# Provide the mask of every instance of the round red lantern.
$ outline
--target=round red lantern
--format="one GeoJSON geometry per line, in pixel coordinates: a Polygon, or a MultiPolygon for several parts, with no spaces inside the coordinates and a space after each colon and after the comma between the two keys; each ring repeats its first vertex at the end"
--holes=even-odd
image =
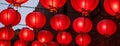
{"type": "Polygon", "coordinates": [[[80,46],[88,46],[89,45],[91,41],[91,37],[87,34],[80,34],[76,36],[76,43],[80,46]]]}
{"type": "Polygon", "coordinates": [[[63,45],[67,45],[72,41],[72,37],[70,33],[68,32],[61,32],[63,33],[59,33],[57,36],[57,39],[58,43],[62,44],[63,45]]]}
{"type": "Polygon", "coordinates": [[[6,41],[0,40],[0,46],[11,46],[11,42],[10,41],[6,41]]]}
{"type": "Polygon", "coordinates": [[[49,9],[51,12],[55,11],[63,6],[66,2],[66,0],[40,0],[41,5],[47,9],[49,9]]]}
{"type": "Polygon", "coordinates": [[[45,24],[46,22],[46,18],[44,14],[40,12],[32,12],[28,14],[26,18],[26,24],[30,27],[36,29],[42,28],[45,24]]]}
{"type": "Polygon", "coordinates": [[[58,14],[54,16],[53,16],[50,21],[50,24],[53,29],[57,31],[63,31],[67,29],[70,25],[70,21],[69,17],[63,14],[58,14]]]}
{"type": "Polygon", "coordinates": [[[31,46],[44,46],[44,44],[39,42],[40,41],[33,41],[31,46]]]}
{"type": "Polygon", "coordinates": [[[20,40],[18,40],[14,42],[14,46],[27,46],[27,45],[24,41],[20,40]]]}
{"type": "Polygon", "coordinates": [[[34,32],[28,28],[24,28],[20,30],[19,34],[19,38],[22,40],[26,41],[30,41],[34,40],[34,36],[35,36],[34,32]]]}
{"type": "Polygon", "coordinates": [[[29,0],[6,0],[7,2],[14,5],[15,6],[21,6],[21,4],[22,4],[28,1],[29,0]]]}
{"type": "Polygon", "coordinates": [[[52,33],[50,31],[46,30],[43,30],[39,32],[38,35],[38,41],[42,43],[47,43],[52,41],[53,37],[52,33]]]}
{"type": "Polygon", "coordinates": [[[54,41],[50,42],[49,41],[48,46],[58,46],[60,45],[56,42],[52,42],[54,41]]]}
{"type": "Polygon", "coordinates": [[[97,24],[97,30],[100,34],[108,37],[115,33],[116,31],[116,29],[117,27],[115,22],[111,20],[105,19],[101,21],[97,24]]]}
{"type": "Polygon", "coordinates": [[[0,19],[2,24],[6,26],[14,26],[18,24],[20,22],[21,18],[20,13],[12,8],[10,8],[3,10],[0,14],[0,19]]]}
{"type": "Polygon", "coordinates": [[[83,17],[79,17],[75,19],[73,23],[73,28],[75,32],[80,33],[88,33],[92,28],[92,21],[88,18],[83,17]]]}
{"type": "Polygon", "coordinates": [[[79,12],[90,12],[94,10],[97,6],[99,4],[99,0],[71,0],[71,4],[74,9],[79,12]]]}
{"type": "Polygon", "coordinates": [[[11,28],[3,27],[1,28],[0,29],[0,40],[11,40],[14,36],[14,30],[11,28]]]}
{"type": "Polygon", "coordinates": [[[120,0],[104,0],[104,8],[106,12],[113,16],[117,16],[120,15],[120,7],[119,9],[120,5],[120,0]]]}

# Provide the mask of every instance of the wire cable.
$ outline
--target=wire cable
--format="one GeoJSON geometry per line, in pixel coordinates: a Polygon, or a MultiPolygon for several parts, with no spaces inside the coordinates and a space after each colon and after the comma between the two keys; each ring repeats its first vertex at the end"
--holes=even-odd
{"type": "MultiPolygon", "coordinates": [[[[27,8],[38,9],[43,9],[45,8],[39,7],[35,7],[25,6],[21,6],[19,7],[27,8]]],[[[10,5],[5,3],[4,3],[0,3],[2,5],[10,5]]]]}

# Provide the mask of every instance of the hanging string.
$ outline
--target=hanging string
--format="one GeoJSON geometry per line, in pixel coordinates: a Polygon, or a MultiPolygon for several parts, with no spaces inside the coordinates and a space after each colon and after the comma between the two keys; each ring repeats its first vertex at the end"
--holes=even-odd
{"type": "Polygon", "coordinates": [[[12,26],[12,25],[13,24],[9,23],[9,18],[8,20],[9,15],[9,11],[10,9],[8,8],[12,8],[14,7],[10,4],[8,5],[7,14],[7,23],[10,25],[4,25],[8,27],[8,28],[12,26]]]}
{"type": "MultiPolygon", "coordinates": [[[[9,9],[7,11],[7,23],[9,24],[8,18],[9,16],[9,9]]],[[[8,29],[8,32],[10,32],[10,27],[8,26],[13,26],[10,24],[11,25],[7,25],[7,27],[4,27],[8,29]]],[[[13,6],[10,4],[9,3],[8,8],[10,8],[13,6]]],[[[8,33],[8,36],[10,36],[10,33],[8,33]]],[[[5,34],[7,33],[6,31],[5,34]]],[[[6,39],[6,36],[5,37],[6,39]]]]}
{"type": "MultiPolygon", "coordinates": [[[[8,20],[8,16],[9,8],[7,11],[7,23],[9,24],[8,20]]],[[[8,8],[10,6],[9,4],[8,8]]]]}
{"type": "Polygon", "coordinates": [[[22,24],[17,24],[22,26],[26,26],[28,25],[22,24]]]}
{"type": "Polygon", "coordinates": [[[36,11],[35,13],[35,26],[33,27],[33,29],[34,29],[35,36],[34,40],[37,40],[37,36],[39,31],[37,30],[39,29],[34,28],[35,27],[36,27],[36,19],[37,15],[36,17],[37,13],[36,11]]]}
{"type": "MultiPolygon", "coordinates": [[[[29,8],[33,9],[37,8],[35,9],[41,9],[46,10],[46,9],[39,7],[36,8],[36,7],[24,6],[20,6],[24,8],[29,8]]],[[[4,3],[0,3],[2,5],[10,5],[5,3],[4,3]]]]}

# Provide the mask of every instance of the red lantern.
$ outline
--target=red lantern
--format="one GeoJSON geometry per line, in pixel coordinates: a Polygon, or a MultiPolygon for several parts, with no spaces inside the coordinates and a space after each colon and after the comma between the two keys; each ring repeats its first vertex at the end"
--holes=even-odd
{"type": "Polygon", "coordinates": [[[0,13],[0,17],[1,23],[5,25],[6,26],[14,26],[18,24],[20,22],[21,18],[20,13],[12,8],[9,8],[4,10],[0,13]]]}
{"type": "Polygon", "coordinates": [[[104,8],[106,12],[113,16],[117,16],[120,15],[120,7],[119,9],[120,5],[120,0],[104,0],[104,8]]]}
{"type": "Polygon", "coordinates": [[[14,36],[14,30],[12,28],[2,27],[0,30],[0,40],[11,40],[14,36]]]}
{"type": "Polygon", "coordinates": [[[40,0],[41,5],[47,9],[50,9],[51,13],[53,11],[55,11],[63,6],[66,2],[66,0],[40,0]]]}
{"type": "Polygon", "coordinates": [[[70,33],[68,32],[61,32],[63,33],[59,33],[57,36],[57,40],[60,44],[64,45],[68,45],[72,40],[72,37],[70,33]]]}
{"type": "Polygon", "coordinates": [[[27,46],[27,45],[24,41],[20,40],[18,40],[14,42],[14,46],[27,46]]]}
{"type": "Polygon", "coordinates": [[[71,4],[74,9],[79,12],[90,12],[94,10],[97,6],[99,4],[99,0],[71,0],[71,4]]]}
{"type": "Polygon", "coordinates": [[[92,28],[92,21],[88,18],[82,17],[78,17],[80,18],[76,18],[73,23],[73,28],[75,32],[80,33],[88,33],[92,28]]]}
{"type": "Polygon", "coordinates": [[[57,31],[63,31],[67,29],[70,25],[70,21],[69,17],[63,14],[58,14],[54,16],[53,16],[50,21],[50,24],[53,29],[57,31]]]}
{"type": "Polygon", "coordinates": [[[44,44],[39,42],[40,41],[33,41],[32,46],[44,46],[44,44]]]}
{"type": "Polygon", "coordinates": [[[34,36],[35,36],[34,32],[28,28],[23,28],[19,33],[19,38],[22,40],[26,41],[30,41],[34,40],[34,36]]]}
{"type": "Polygon", "coordinates": [[[111,20],[105,19],[101,21],[97,24],[97,30],[100,34],[108,37],[115,33],[116,31],[116,29],[117,27],[115,22],[111,20]]]}
{"type": "Polygon", "coordinates": [[[7,2],[14,5],[15,6],[21,6],[21,4],[22,4],[28,1],[29,0],[6,0],[7,2]]]}
{"type": "Polygon", "coordinates": [[[49,41],[48,46],[59,46],[59,44],[55,42],[50,42],[49,41]]]}
{"type": "Polygon", "coordinates": [[[32,12],[28,14],[26,18],[26,24],[30,27],[36,29],[42,28],[45,24],[46,22],[46,18],[44,14],[40,12],[32,12]]]}
{"type": "Polygon", "coordinates": [[[39,32],[38,35],[38,41],[42,43],[47,43],[52,41],[53,37],[52,33],[51,32],[46,30],[43,30],[39,32]]]}
{"type": "Polygon", "coordinates": [[[0,46],[11,46],[11,42],[9,41],[4,41],[0,40],[0,46]]]}
{"type": "Polygon", "coordinates": [[[89,45],[91,41],[91,37],[87,34],[80,34],[76,36],[76,43],[80,46],[88,46],[89,45]]]}

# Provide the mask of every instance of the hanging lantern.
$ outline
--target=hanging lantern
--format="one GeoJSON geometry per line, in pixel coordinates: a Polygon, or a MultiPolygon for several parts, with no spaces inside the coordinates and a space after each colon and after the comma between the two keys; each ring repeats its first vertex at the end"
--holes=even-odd
{"type": "Polygon", "coordinates": [[[0,40],[12,40],[14,36],[14,30],[11,28],[3,27],[1,28],[0,29],[0,40]]]}
{"type": "Polygon", "coordinates": [[[30,27],[36,29],[42,28],[45,24],[46,22],[46,18],[44,14],[40,12],[32,12],[28,14],[26,18],[26,24],[30,27]]]}
{"type": "Polygon", "coordinates": [[[11,42],[10,41],[6,41],[0,40],[0,46],[11,46],[11,42]]]}
{"type": "Polygon", "coordinates": [[[30,41],[34,40],[34,36],[35,36],[34,32],[28,28],[24,28],[20,30],[22,31],[19,32],[19,38],[22,40],[26,41],[30,41]]]}
{"type": "Polygon", "coordinates": [[[47,9],[51,10],[50,11],[50,12],[57,11],[57,9],[61,8],[66,2],[66,0],[40,0],[41,5],[47,9]]]}
{"type": "Polygon", "coordinates": [[[91,37],[87,34],[80,34],[76,36],[76,43],[80,46],[88,46],[89,45],[91,41],[91,37]]]}
{"type": "Polygon", "coordinates": [[[18,40],[14,42],[14,46],[27,46],[27,45],[24,41],[20,40],[18,40]]]}
{"type": "Polygon", "coordinates": [[[74,9],[79,12],[82,12],[84,14],[88,14],[88,12],[90,12],[94,10],[97,6],[99,4],[99,0],[71,0],[71,4],[74,9]]]}
{"type": "Polygon", "coordinates": [[[38,35],[38,41],[42,43],[47,43],[52,41],[53,37],[52,33],[51,32],[46,30],[43,30],[39,32],[38,35]]]}
{"type": "Polygon", "coordinates": [[[21,18],[20,13],[12,8],[10,8],[3,10],[0,14],[0,19],[2,24],[6,26],[14,26],[18,24],[20,22],[21,18]]]}
{"type": "Polygon", "coordinates": [[[54,16],[53,16],[50,21],[50,24],[53,29],[57,31],[63,31],[67,29],[70,25],[70,21],[69,17],[63,14],[58,14],[54,16]]]}
{"type": "Polygon", "coordinates": [[[104,8],[107,13],[113,16],[120,17],[120,7],[119,9],[120,5],[120,0],[104,0],[104,8]]]}
{"type": "Polygon", "coordinates": [[[57,36],[57,39],[58,43],[62,44],[63,45],[67,45],[72,41],[72,37],[70,33],[68,32],[61,32],[63,33],[59,33],[57,36]]]}
{"type": "Polygon", "coordinates": [[[60,45],[56,42],[52,42],[54,41],[50,42],[49,41],[48,46],[58,46],[60,45]]]}
{"type": "Polygon", "coordinates": [[[97,24],[97,30],[100,34],[105,36],[108,37],[115,33],[116,31],[116,29],[117,27],[115,22],[111,20],[105,19],[101,21],[97,24]]]}
{"type": "Polygon", "coordinates": [[[21,6],[21,4],[25,3],[29,0],[6,0],[7,2],[14,5],[15,6],[21,6]]]}
{"type": "Polygon", "coordinates": [[[33,41],[31,46],[44,46],[44,44],[38,41],[33,41]]]}
{"type": "Polygon", "coordinates": [[[73,23],[73,28],[75,32],[80,33],[88,33],[92,28],[92,21],[88,18],[82,17],[78,17],[80,18],[76,18],[73,23]]]}

